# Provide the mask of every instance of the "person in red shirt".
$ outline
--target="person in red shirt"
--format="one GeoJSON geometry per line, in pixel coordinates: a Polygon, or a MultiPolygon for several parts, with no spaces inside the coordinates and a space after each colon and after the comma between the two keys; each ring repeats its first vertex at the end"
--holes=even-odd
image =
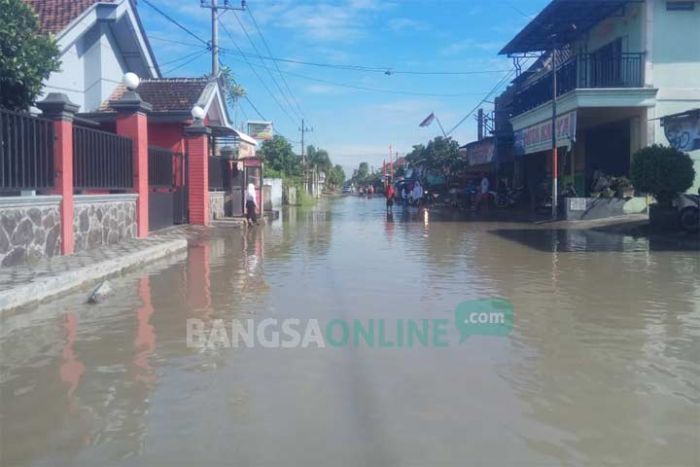
{"type": "Polygon", "coordinates": [[[393,207],[395,194],[395,190],[392,184],[389,182],[385,188],[386,206],[387,211],[391,211],[393,207]]]}

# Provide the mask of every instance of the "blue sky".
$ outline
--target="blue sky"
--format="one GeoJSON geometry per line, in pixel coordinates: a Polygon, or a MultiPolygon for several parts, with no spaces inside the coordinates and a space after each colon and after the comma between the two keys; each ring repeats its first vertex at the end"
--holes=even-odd
{"type": "MultiPolygon", "coordinates": [[[[510,59],[496,55],[501,47],[547,4],[549,0],[407,0],[403,1],[343,0],[249,0],[248,4],[274,56],[298,61],[412,71],[465,72],[491,70],[498,72],[472,75],[424,75],[379,73],[277,62],[286,82],[282,81],[272,61],[255,58],[258,54],[268,55],[249,13],[228,12],[220,19],[226,26],[220,32],[223,62],[231,67],[237,81],[245,87],[251,101],[266,118],[273,121],[277,130],[294,142],[299,142],[300,112],[314,131],[307,136],[307,142],[327,149],[333,160],[349,170],[364,160],[377,167],[387,156],[390,145],[403,156],[414,144],[423,143],[440,134],[439,127],[418,128],[420,121],[434,111],[448,131],[467,114],[512,67],[510,59]],[[257,52],[237,21],[236,14],[250,35],[257,52]],[[249,58],[250,66],[236,51],[235,43],[249,58]]],[[[139,10],[162,70],[166,76],[200,76],[210,71],[210,57],[201,43],[166,20],[143,2],[139,2],[139,10]]],[[[210,11],[199,7],[199,0],[150,0],[204,40],[210,39],[210,11]]],[[[471,117],[451,135],[462,144],[475,139],[477,122],[471,117]]],[[[237,125],[248,119],[260,120],[248,103],[242,102],[235,113],[237,125]]]]}

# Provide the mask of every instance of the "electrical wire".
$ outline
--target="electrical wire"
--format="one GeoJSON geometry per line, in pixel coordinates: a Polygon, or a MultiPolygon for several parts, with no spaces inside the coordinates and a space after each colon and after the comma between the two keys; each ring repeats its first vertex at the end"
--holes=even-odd
{"type": "Polygon", "coordinates": [[[200,52],[195,56],[183,63],[175,67],[170,69],[167,71],[163,72],[163,74],[169,74],[188,65],[196,60],[200,58],[204,55],[208,53],[209,52],[205,50],[200,52]]]}
{"type": "MultiPolygon", "coordinates": [[[[246,57],[244,57],[247,63],[258,79],[265,88],[269,94],[273,99],[286,116],[296,124],[296,121],[280,102],[264,80],[246,57]]],[[[235,41],[233,36],[224,23],[220,21],[222,28],[226,33],[231,41],[238,50],[242,52],[242,51],[235,41]]]]}
{"type": "Polygon", "coordinates": [[[490,96],[494,93],[514,75],[516,71],[514,67],[511,71],[498,82],[496,84],[476,106],[464,117],[453,127],[445,134],[450,135],[489,99],[490,96]]]}
{"type": "Polygon", "coordinates": [[[185,60],[194,56],[202,54],[202,50],[200,49],[185,55],[166,62],[160,63],[159,65],[160,67],[164,67],[180,61],[185,60]]]}
{"type": "Polygon", "coordinates": [[[143,0],[144,3],[153,9],[169,21],[184,31],[188,34],[196,39],[203,44],[208,45],[208,43],[202,39],[189,29],[160,9],[148,0],[143,0]]]}
{"type": "MultiPolygon", "coordinates": [[[[275,78],[273,73],[268,70],[268,74],[273,83],[276,87],[280,94],[287,104],[292,111],[297,113],[299,118],[303,118],[303,115],[296,110],[289,100],[289,99],[278,82],[275,78]]],[[[260,56],[260,53],[252,38],[248,32],[247,29],[237,14],[234,14],[236,20],[241,28],[258,56],[260,56]]]]}
{"type": "MultiPolygon", "coordinates": [[[[275,61],[274,63],[277,70],[285,86],[303,119],[305,117],[303,110],[302,110],[298,100],[292,91],[290,86],[279,67],[279,63],[275,61]]],[[[268,54],[272,56],[273,54],[266,38],[258,24],[249,5],[248,6],[247,11],[257,31],[260,36],[268,54]]]]}
{"type": "MultiPolygon", "coordinates": [[[[281,73],[291,76],[306,80],[317,82],[334,86],[370,92],[392,94],[431,97],[461,97],[477,95],[481,95],[483,93],[447,93],[443,94],[437,93],[427,93],[407,91],[369,87],[347,83],[337,82],[309,76],[294,72],[288,71],[284,71],[281,73]]],[[[240,63],[244,63],[243,61],[233,58],[228,59],[240,63]]],[[[256,65],[258,67],[264,67],[264,65],[256,65]]],[[[228,51],[223,53],[227,55],[228,51]]]]}

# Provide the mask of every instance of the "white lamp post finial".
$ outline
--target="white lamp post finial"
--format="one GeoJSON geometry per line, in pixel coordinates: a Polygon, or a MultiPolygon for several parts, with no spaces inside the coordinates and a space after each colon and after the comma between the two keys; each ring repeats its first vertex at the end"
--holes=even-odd
{"type": "Polygon", "coordinates": [[[123,83],[130,91],[134,91],[139,86],[140,82],[140,78],[136,74],[132,72],[127,72],[123,77],[123,83]]]}

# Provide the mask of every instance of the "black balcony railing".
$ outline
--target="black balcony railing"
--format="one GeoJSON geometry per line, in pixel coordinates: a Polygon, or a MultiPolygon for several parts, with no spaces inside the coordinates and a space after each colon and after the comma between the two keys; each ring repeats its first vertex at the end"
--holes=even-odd
{"type": "Polygon", "coordinates": [[[53,122],[26,114],[0,109],[0,192],[27,190],[37,190],[51,188],[54,184],[54,139],[53,122]]]}
{"type": "MultiPolygon", "coordinates": [[[[644,53],[626,53],[619,56],[603,57],[595,54],[581,55],[573,57],[560,66],[557,70],[557,97],[561,96],[577,88],[630,88],[643,86],[643,75],[644,53]]],[[[528,85],[516,93],[513,102],[513,112],[515,116],[551,101],[552,97],[552,73],[548,74],[528,85]]]]}
{"type": "Polygon", "coordinates": [[[130,139],[106,132],[89,128],[73,126],[74,187],[79,190],[91,189],[122,190],[133,189],[133,145],[130,139]]]}

